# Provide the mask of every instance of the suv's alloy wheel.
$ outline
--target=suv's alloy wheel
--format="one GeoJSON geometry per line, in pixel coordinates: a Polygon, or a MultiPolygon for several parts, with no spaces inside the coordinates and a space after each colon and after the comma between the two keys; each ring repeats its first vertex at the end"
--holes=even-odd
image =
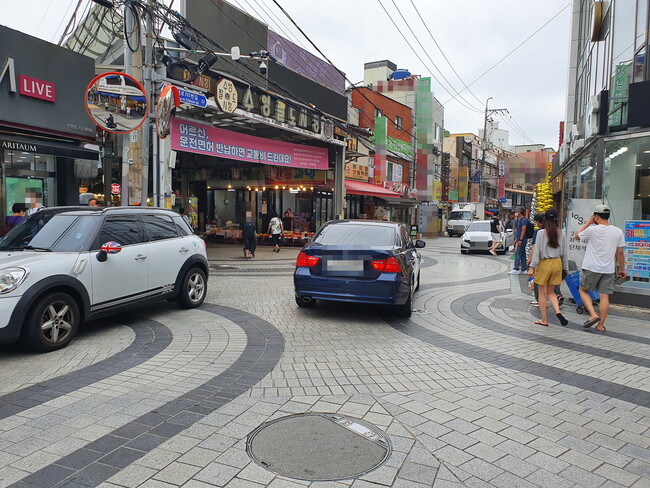
{"type": "Polygon", "coordinates": [[[53,293],[43,297],[34,305],[28,318],[24,332],[25,338],[30,346],[43,351],[53,351],[66,346],[76,334],[81,320],[77,303],[72,297],[65,293],[53,293]]]}
{"type": "Polygon", "coordinates": [[[183,279],[180,292],[179,291],[178,301],[181,306],[185,308],[192,308],[197,307],[203,303],[206,295],[206,279],[205,274],[200,268],[193,268],[188,271],[183,279]]]}

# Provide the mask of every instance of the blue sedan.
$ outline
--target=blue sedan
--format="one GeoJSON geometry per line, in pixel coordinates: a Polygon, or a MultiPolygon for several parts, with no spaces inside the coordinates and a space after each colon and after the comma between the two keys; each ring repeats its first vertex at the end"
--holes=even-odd
{"type": "Polygon", "coordinates": [[[351,220],[340,220],[327,222],[308,244],[304,246],[297,258],[294,279],[296,304],[300,307],[313,307],[316,300],[352,302],[387,305],[393,306],[397,315],[409,317],[412,311],[413,295],[419,286],[421,257],[417,249],[425,246],[425,242],[420,240],[413,242],[408,232],[401,224],[383,221],[351,220]]]}

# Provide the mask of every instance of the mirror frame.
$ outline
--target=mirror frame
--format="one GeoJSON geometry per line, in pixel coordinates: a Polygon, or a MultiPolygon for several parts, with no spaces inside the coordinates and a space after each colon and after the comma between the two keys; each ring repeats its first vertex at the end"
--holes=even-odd
{"type": "Polygon", "coordinates": [[[94,125],[107,132],[118,134],[123,134],[130,133],[139,129],[149,117],[150,107],[149,103],[150,103],[149,97],[143,85],[132,76],[122,72],[106,72],[94,77],[88,84],[84,92],[84,98],[83,102],[87,113],[94,125]],[[132,129],[125,131],[119,131],[111,130],[97,124],[95,117],[93,117],[88,107],[88,94],[92,86],[100,79],[109,75],[117,75],[129,78],[142,93],[145,98],[145,113],[140,123],[132,129]]]}

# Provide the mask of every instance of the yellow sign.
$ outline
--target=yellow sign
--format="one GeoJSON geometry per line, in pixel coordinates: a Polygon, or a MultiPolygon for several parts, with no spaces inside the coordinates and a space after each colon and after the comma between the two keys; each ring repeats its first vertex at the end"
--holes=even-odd
{"type": "Polygon", "coordinates": [[[442,199],[442,182],[434,179],[433,183],[432,196],[432,200],[435,201],[441,201],[442,199]]]}

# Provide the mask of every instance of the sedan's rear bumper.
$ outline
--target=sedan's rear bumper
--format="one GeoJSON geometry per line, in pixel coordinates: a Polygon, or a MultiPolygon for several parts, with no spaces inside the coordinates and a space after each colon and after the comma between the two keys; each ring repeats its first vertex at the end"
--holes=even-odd
{"type": "Polygon", "coordinates": [[[333,301],[391,305],[400,305],[406,302],[410,289],[410,280],[402,275],[395,273],[383,273],[375,280],[350,279],[326,277],[311,275],[309,268],[297,268],[294,274],[295,293],[297,298],[309,297],[313,299],[333,301]]]}

